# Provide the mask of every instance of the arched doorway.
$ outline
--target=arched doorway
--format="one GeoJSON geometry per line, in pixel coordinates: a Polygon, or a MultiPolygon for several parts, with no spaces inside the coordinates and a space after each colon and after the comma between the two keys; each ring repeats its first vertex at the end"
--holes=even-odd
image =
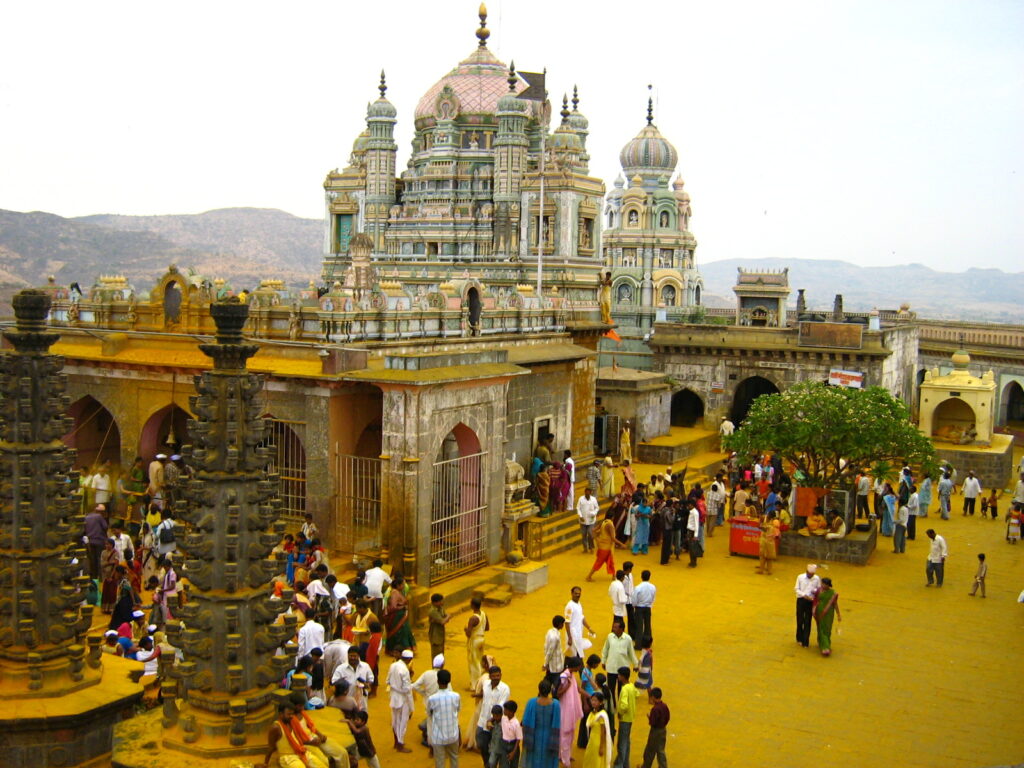
{"type": "Polygon", "coordinates": [[[968,430],[975,426],[976,420],[973,408],[965,401],[957,397],[951,397],[942,402],[934,409],[932,419],[932,435],[940,439],[958,442],[968,430]]]}
{"type": "Polygon", "coordinates": [[[301,422],[292,422],[276,419],[267,414],[264,418],[268,422],[269,428],[268,436],[260,445],[271,445],[273,449],[267,469],[278,474],[280,479],[280,489],[279,494],[282,501],[281,513],[285,516],[300,519],[304,516],[306,509],[306,455],[303,443],[294,427],[306,426],[301,422]]]}
{"type": "Polygon", "coordinates": [[[478,289],[474,287],[467,292],[467,298],[469,318],[469,323],[471,335],[479,335],[480,331],[480,321],[482,310],[482,303],[478,289]]]}
{"type": "Polygon", "coordinates": [[[682,427],[693,427],[702,422],[704,414],[704,404],[701,398],[690,389],[684,389],[672,395],[670,420],[671,426],[682,427]]]}
{"type": "Polygon", "coordinates": [[[779,393],[779,389],[774,383],[767,379],[759,376],[752,376],[740,382],[735,392],[730,418],[732,422],[738,426],[744,421],[754,400],[762,395],[779,393]]]}
{"type": "Polygon", "coordinates": [[[175,281],[170,281],[166,286],[164,290],[164,316],[165,324],[175,324],[179,322],[182,303],[183,293],[181,286],[175,281]]]}
{"type": "Polygon", "coordinates": [[[189,442],[187,428],[187,422],[191,418],[187,411],[174,404],[170,404],[155,412],[147,421],[142,430],[140,437],[138,454],[148,461],[157,453],[165,453],[169,455],[180,451],[181,446],[189,442]]]}
{"type": "Polygon", "coordinates": [[[1001,398],[1002,424],[1019,428],[1024,427],[1024,388],[1016,381],[1011,380],[1004,388],[1001,398]]]}
{"type": "Polygon", "coordinates": [[[482,451],[478,436],[466,424],[458,423],[441,442],[433,467],[433,480],[430,537],[430,584],[435,583],[478,567],[486,562],[486,481],[484,466],[487,453],[482,451]]]}
{"type": "Polygon", "coordinates": [[[90,468],[105,461],[110,461],[113,466],[119,466],[121,458],[121,441],[119,429],[111,413],[93,397],[87,395],[74,402],[68,410],[68,415],[74,419],[74,427],[62,438],[65,445],[76,450],[78,466],[90,468]]]}

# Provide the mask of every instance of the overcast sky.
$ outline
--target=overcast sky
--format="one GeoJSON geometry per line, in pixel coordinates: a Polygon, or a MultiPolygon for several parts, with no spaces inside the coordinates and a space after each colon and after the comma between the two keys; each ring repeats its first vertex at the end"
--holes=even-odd
{"type": "MultiPolygon", "coordinates": [[[[746,2],[572,2],[491,0],[491,50],[525,70],[549,69],[548,89],[553,103],[578,83],[582,110],[590,120],[591,171],[612,188],[620,148],[644,125],[648,83],[655,85],[656,124],[679,151],[681,170],[692,198],[698,261],[765,256],[842,259],[866,265],[920,262],[944,271],[987,266],[1020,272],[1024,245],[1024,1],[746,2]]],[[[398,114],[399,169],[408,158],[414,108],[421,94],[476,47],[477,3],[470,0],[364,2],[134,2],[7,2],[0,11],[0,209],[52,211],[61,215],[190,213],[230,206],[270,207],[320,218],[325,172],[345,164],[383,67],[398,114]]]]}

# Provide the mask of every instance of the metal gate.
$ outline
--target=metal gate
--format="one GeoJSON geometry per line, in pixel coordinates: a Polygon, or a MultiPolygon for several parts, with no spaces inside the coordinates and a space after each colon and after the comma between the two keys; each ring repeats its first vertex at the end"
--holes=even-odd
{"type": "Polygon", "coordinates": [[[333,529],[335,534],[335,548],[341,551],[354,554],[377,554],[382,545],[381,514],[381,481],[382,459],[339,454],[336,458],[335,476],[338,490],[333,529]]]}
{"type": "Polygon", "coordinates": [[[281,516],[285,518],[290,530],[298,523],[302,522],[306,510],[307,492],[306,475],[306,457],[303,445],[296,430],[306,426],[305,422],[283,420],[265,417],[269,425],[267,436],[259,445],[271,445],[275,448],[267,470],[277,472],[280,478],[280,496],[282,500],[281,516]]]}
{"type": "Polygon", "coordinates": [[[474,569],[486,562],[486,515],[487,505],[484,463],[487,451],[434,463],[430,537],[430,584],[435,583],[474,569]]]}

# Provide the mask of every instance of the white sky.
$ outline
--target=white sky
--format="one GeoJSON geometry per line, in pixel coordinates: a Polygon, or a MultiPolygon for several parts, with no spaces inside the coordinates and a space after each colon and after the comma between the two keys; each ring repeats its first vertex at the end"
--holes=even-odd
{"type": "MultiPolygon", "coordinates": [[[[978,0],[759,2],[551,2],[491,0],[491,50],[525,70],[549,69],[548,90],[557,111],[562,93],[579,84],[582,110],[590,120],[591,170],[610,186],[618,170],[618,151],[644,124],[648,81],[655,84],[657,126],[675,144],[693,204],[698,261],[765,256],[843,259],[866,265],[918,262],[954,272],[973,266],[1020,271],[1024,240],[1024,2],[978,0]]],[[[364,2],[135,2],[7,2],[0,12],[0,209],[52,211],[61,215],[190,213],[230,206],[274,207],[307,217],[321,217],[324,174],[345,163],[383,66],[398,113],[399,169],[408,157],[413,108],[423,92],[475,47],[476,3],[471,0],[364,2]]]]}

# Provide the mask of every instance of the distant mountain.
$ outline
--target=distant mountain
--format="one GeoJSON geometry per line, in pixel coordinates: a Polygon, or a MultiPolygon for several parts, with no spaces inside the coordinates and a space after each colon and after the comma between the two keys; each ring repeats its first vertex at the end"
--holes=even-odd
{"type": "MultiPolygon", "coordinates": [[[[253,288],[262,278],[275,277],[297,286],[319,277],[322,254],[323,224],[321,220],[300,218],[276,209],[231,208],[190,215],[145,216],[97,215],[69,219],[43,212],[22,213],[0,210],[0,300],[6,309],[11,294],[23,287],[43,284],[51,274],[63,285],[77,281],[85,288],[101,274],[124,274],[139,291],[148,290],[171,262],[212,277],[223,277],[239,288],[253,288]]],[[[809,308],[831,309],[835,293],[843,293],[845,308],[855,311],[897,307],[904,302],[923,317],[1024,323],[1024,273],[1008,273],[992,269],[970,269],[963,273],[942,273],[919,264],[867,268],[841,261],[766,258],[734,259],[699,264],[705,281],[705,303],[709,306],[735,306],[732,291],[738,265],[748,269],[789,269],[790,303],[795,305],[797,289],[804,288],[809,308]]]]}
{"type": "Polygon", "coordinates": [[[750,270],[780,270],[789,266],[790,304],[795,305],[798,289],[803,288],[808,307],[814,309],[832,309],[835,294],[842,293],[845,310],[868,311],[873,308],[895,309],[905,302],[918,316],[941,319],[979,320],[991,322],[1024,323],[1024,273],[1007,273],[1000,270],[971,268],[962,273],[939,272],[921,264],[897,265],[886,267],[862,267],[845,261],[798,259],[761,258],[757,259],[731,259],[699,264],[707,294],[728,298],[734,304],[732,288],[735,284],[738,266],[750,270]]]}

